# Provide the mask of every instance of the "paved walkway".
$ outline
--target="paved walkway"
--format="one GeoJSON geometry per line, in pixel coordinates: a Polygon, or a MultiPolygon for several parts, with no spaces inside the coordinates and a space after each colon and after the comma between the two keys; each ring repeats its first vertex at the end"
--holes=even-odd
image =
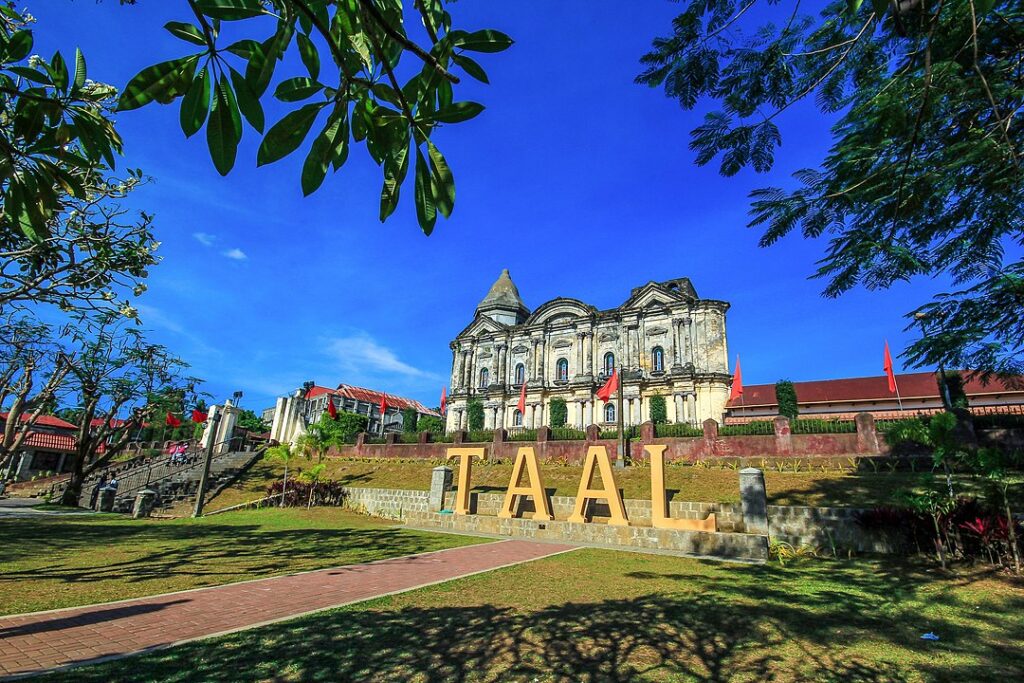
{"type": "Polygon", "coordinates": [[[324,570],[83,607],[33,613],[0,618],[0,676],[35,673],[64,666],[96,662],[279,621],[293,617],[529,561],[571,550],[574,546],[517,540],[507,540],[324,570]]]}

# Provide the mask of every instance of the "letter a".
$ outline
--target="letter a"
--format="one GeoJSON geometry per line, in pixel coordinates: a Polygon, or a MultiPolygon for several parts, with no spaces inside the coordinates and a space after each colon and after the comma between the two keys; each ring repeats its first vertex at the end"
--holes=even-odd
{"type": "Polygon", "coordinates": [[[586,522],[585,513],[588,499],[607,499],[610,512],[610,518],[608,524],[614,526],[628,526],[623,501],[615,481],[606,446],[590,446],[586,455],[583,472],[575,501],[573,513],[568,517],[567,522],[586,522]],[[602,490],[592,488],[595,466],[599,468],[603,486],[602,490]]]}
{"type": "Polygon", "coordinates": [[[645,445],[644,450],[649,455],[651,474],[651,491],[652,527],[666,529],[704,531],[716,532],[716,515],[712,512],[706,520],[675,519],[670,517],[665,485],[664,459],[665,445],[645,445]]]}
{"type": "Polygon", "coordinates": [[[535,510],[531,518],[535,520],[554,520],[545,491],[543,481],[534,448],[530,447],[519,447],[510,482],[501,511],[496,515],[500,518],[514,518],[514,506],[517,496],[533,496],[535,510]],[[522,478],[524,473],[528,474],[530,485],[522,486],[522,478]]]}
{"type": "Polygon", "coordinates": [[[459,515],[469,515],[472,462],[473,457],[485,458],[485,447],[473,447],[471,448],[448,448],[446,458],[459,457],[459,475],[457,496],[454,514],[459,515]]]}

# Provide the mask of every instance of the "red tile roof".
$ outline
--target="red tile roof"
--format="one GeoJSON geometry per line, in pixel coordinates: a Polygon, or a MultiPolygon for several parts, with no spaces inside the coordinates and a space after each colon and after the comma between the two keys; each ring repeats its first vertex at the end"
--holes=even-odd
{"type": "MultiPolygon", "coordinates": [[[[42,415],[36,420],[35,425],[49,427],[57,429],[64,429],[77,430],[76,426],[57,417],[49,415],[42,415]]],[[[0,413],[0,422],[6,422],[9,413],[0,413]]],[[[23,413],[21,417],[21,422],[28,422],[29,414],[23,413]]]]}
{"type": "MultiPolygon", "coordinates": [[[[794,382],[798,403],[838,403],[894,399],[895,395],[889,392],[886,375],[881,376],[800,382],[794,382]]],[[[896,380],[901,398],[939,398],[936,374],[928,372],[896,374],[896,380]]],[[[1015,378],[1009,381],[994,378],[985,386],[978,378],[968,378],[963,385],[968,397],[997,394],[1017,394],[1024,401],[1024,378],[1015,378]]],[[[742,399],[730,400],[727,406],[752,408],[759,406],[773,406],[777,404],[774,384],[745,385],[742,399]]]]}
{"type": "MultiPolygon", "coordinates": [[[[381,392],[345,384],[339,384],[336,390],[320,386],[314,386],[307,395],[307,399],[326,394],[336,395],[376,405],[380,405],[382,398],[385,395],[381,392]]],[[[425,406],[416,400],[398,396],[391,394],[387,394],[387,402],[389,406],[397,409],[414,408],[418,413],[440,417],[439,413],[425,406]]]]}
{"type": "Polygon", "coordinates": [[[32,431],[28,433],[26,438],[22,444],[22,448],[43,449],[64,452],[73,452],[76,447],[76,441],[74,437],[69,435],[53,433],[32,431]]]}

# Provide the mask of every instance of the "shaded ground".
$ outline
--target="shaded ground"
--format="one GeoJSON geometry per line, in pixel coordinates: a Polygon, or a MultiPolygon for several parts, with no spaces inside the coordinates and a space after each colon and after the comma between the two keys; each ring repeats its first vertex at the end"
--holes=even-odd
{"type": "MultiPolygon", "coordinates": [[[[807,472],[780,472],[766,467],[765,476],[770,504],[854,507],[869,507],[896,503],[899,489],[922,488],[944,489],[944,478],[925,472],[841,472],[836,470],[807,472]]],[[[426,461],[371,460],[330,458],[326,460],[327,468],[321,477],[338,480],[349,486],[425,490],[429,488],[431,470],[437,463],[426,461]]],[[[666,469],[668,488],[675,490],[675,500],[711,502],[739,502],[738,472],[731,469],[712,469],[687,465],[672,465],[666,469]]],[[[208,511],[262,498],[269,484],[283,476],[281,463],[258,462],[233,486],[226,489],[208,503],[208,511]]],[[[512,463],[478,463],[473,466],[473,490],[484,492],[504,492],[509,483],[512,463]]],[[[582,471],[581,467],[545,463],[541,465],[546,487],[557,491],[555,495],[576,495],[582,471]]],[[[616,481],[626,498],[648,499],[650,495],[650,470],[646,467],[631,467],[615,471],[616,481]]],[[[960,476],[957,481],[958,489],[964,493],[981,491],[982,483],[960,476]]],[[[310,468],[316,462],[300,459],[289,466],[290,477],[298,470],[310,468]]],[[[1024,503],[1024,486],[1016,485],[1015,490],[1020,503],[1024,503]]]]}
{"type": "Polygon", "coordinates": [[[133,520],[121,516],[100,514],[21,517],[0,521],[0,615],[88,604],[369,561],[479,542],[476,538],[411,531],[383,521],[332,508],[318,508],[309,513],[301,509],[246,511],[197,520],[133,520]]]}
{"type": "Polygon", "coordinates": [[[786,565],[743,566],[600,550],[581,551],[274,625],[43,679],[85,681],[349,681],[761,681],[956,681],[1017,680],[1024,665],[1024,586],[975,571],[939,579],[920,566],[878,561],[849,562],[808,560],[786,565]],[[919,640],[926,630],[939,634],[939,643],[919,640]]]}

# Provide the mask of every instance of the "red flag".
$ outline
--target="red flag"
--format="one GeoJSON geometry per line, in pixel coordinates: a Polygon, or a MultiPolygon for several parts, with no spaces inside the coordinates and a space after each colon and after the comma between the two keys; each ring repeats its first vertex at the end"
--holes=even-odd
{"type": "Polygon", "coordinates": [[[380,414],[382,418],[385,415],[386,411],[389,406],[387,402],[386,393],[382,395],[382,400],[380,406],[380,414]]]}
{"type": "Polygon", "coordinates": [[[209,415],[196,409],[194,409],[191,414],[191,421],[195,423],[205,423],[209,415]]]}
{"type": "Polygon", "coordinates": [[[443,416],[446,414],[447,406],[446,391],[446,387],[443,387],[442,390],[440,402],[440,412],[443,416]]]}
{"type": "Polygon", "coordinates": [[[742,377],[739,357],[737,354],[737,358],[733,382],[729,400],[731,401],[742,397],[744,392],[742,381],[742,377]]]}
{"type": "Polygon", "coordinates": [[[596,396],[604,402],[607,403],[618,389],[619,385],[617,369],[613,369],[613,372],[611,376],[601,388],[596,392],[596,396]]]}
{"type": "Polygon", "coordinates": [[[333,398],[329,395],[327,397],[327,411],[331,419],[336,420],[338,415],[337,409],[333,402],[333,398]]]}
{"type": "Polygon", "coordinates": [[[166,425],[172,427],[179,427],[181,424],[181,420],[175,417],[169,412],[167,412],[165,422],[166,425]]]}
{"type": "Polygon", "coordinates": [[[888,388],[890,393],[896,393],[897,390],[895,376],[893,370],[893,366],[889,348],[886,339],[884,347],[884,356],[883,367],[888,379],[888,388]]]}
{"type": "Polygon", "coordinates": [[[522,382],[520,394],[518,403],[517,407],[521,415],[525,417],[526,401],[526,396],[527,384],[524,377],[524,381],[522,382]]]}

